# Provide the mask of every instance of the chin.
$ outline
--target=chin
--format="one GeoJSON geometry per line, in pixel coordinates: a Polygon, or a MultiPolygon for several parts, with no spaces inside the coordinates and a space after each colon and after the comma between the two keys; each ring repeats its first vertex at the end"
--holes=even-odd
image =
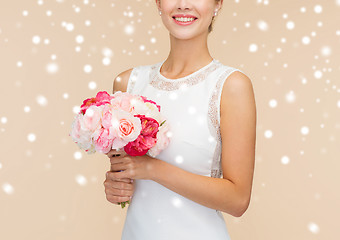
{"type": "Polygon", "coordinates": [[[187,34],[170,34],[175,38],[181,40],[187,40],[191,39],[195,37],[195,35],[187,34]]]}
{"type": "MultiPolygon", "coordinates": [[[[205,32],[201,30],[203,29],[201,25],[199,23],[197,26],[193,27],[189,28],[191,27],[186,28],[184,27],[174,27],[172,23],[168,22],[163,22],[170,34],[172,36],[177,39],[186,40],[192,39],[202,35],[204,35],[205,32]]],[[[208,35],[208,26],[210,25],[207,25],[206,28],[206,32],[208,35]]]]}
{"type": "Polygon", "coordinates": [[[175,32],[177,33],[170,33],[174,38],[182,40],[187,40],[195,38],[200,36],[205,33],[203,32],[193,32],[183,31],[182,33],[179,31],[175,32]]]}

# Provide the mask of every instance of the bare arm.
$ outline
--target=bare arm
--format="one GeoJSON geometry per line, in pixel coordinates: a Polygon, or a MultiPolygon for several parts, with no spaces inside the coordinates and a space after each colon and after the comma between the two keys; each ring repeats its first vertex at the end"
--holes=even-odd
{"type": "Polygon", "coordinates": [[[239,72],[233,72],[227,79],[223,87],[221,99],[221,113],[220,124],[222,143],[222,154],[221,158],[223,173],[223,179],[204,176],[189,172],[163,161],[155,161],[154,168],[151,172],[151,179],[161,184],[171,190],[183,196],[207,207],[223,211],[236,217],[241,217],[248,207],[250,200],[253,176],[255,155],[256,123],[256,109],[254,95],[251,81],[247,76],[239,72]]]}

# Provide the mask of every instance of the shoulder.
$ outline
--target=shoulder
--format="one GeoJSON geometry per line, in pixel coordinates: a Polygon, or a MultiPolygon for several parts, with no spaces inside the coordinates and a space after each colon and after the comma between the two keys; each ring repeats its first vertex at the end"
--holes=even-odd
{"type": "Polygon", "coordinates": [[[252,82],[251,80],[243,71],[231,66],[224,64],[218,60],[217,59],[217,63],[219,67],[219,68],[222,73],[219,78],[218,85],[217,83],[218,88],[222,88],[224,90],[222,91],[228,90],[232,91],[237,89],[234,89],[238,87],[245,88],[252,88],[252,82]]]}
{"type": "Polygon", "coordinates": [[[251,79],[246,75],[243,71],[231,66],[227,65],[224,64],[219,61],[218,62],[220,68],[223,73],[220,77],[217,85],[222,96],[221,95],[222,99],[224,95],[237,94],[241,92],[248,92],[253,91],[253,87],[251,79]]]}
{"type": "Polygon", "coordinates": [[[247,75],[238,69],[232,68],[233,71],[228,75],[222,88],[221,97],[221,116],[224,112],[226,113],[232,111],[231,108],[234,106],[235,111],[241,111],[240,107],[242,107],[244,111],[249,111],[253,112],[256,111],[255,100],[255,96],[252,81],[247,75]]]}
{"type": "Polygon", "coordinates": [[[250,86],[252,86],[252,82],[250,78],[241,70],[239,69],[223,63],[218,60],[217,60],[221,70],[227,73],[226,79],[222,79],[220,80],[224,80],[225,84],[223,85],[230,85],[228,86],[234,85],[246,87],[245,85],[250,86]]]}
{"type": "Polygon", "coordinates": [[[246,74],[241,71],[237,69],[232,69],[233,71],[229,74],[225,80],[225,83],[222,89],[222,92],[237,93],[243,92],[246,91],[253,91],[253,85],[251,80],[246,74]]]}
{"type": "Polygon", "coordinates": [[[112,93],[114,93],[118,91],[126,92],[128,83],[131,73],[133,69],[134,68],[130,68],[118,74],[114,79],[113,84],[113,88],[112,93]]]}

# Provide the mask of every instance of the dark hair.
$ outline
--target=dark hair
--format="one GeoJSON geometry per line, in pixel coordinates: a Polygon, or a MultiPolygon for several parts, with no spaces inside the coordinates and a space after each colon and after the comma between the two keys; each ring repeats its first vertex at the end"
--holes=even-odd
{"type": "MultiPolygon", "coordinates": [[[[213,24],[215,19],[215,16],[213,16],[212,19],[211,25],[210,23],[208,30],[208,33],[212,32],[213,28],[213,24]]],[[[216,2],[220,2],[222,0],[215,0],[216,2]]]]}

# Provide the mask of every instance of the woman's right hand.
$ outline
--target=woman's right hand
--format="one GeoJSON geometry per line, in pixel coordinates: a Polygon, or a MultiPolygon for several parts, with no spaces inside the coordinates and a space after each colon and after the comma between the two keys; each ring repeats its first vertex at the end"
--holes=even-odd
{"type": "MultiPolygon", "coordinates": [[[[107,200],[112,203],[115,204],[120,205],[117,203],[125,202],[132,199],[129,197],[132,197],[134,190],[134,184],[131,180],[131,179],[124,178],[126,179],[116,179],[109,173],[112,173],[111,168],[106,174],[106,179],[104,182],[106,197],[107,200]]],[[[119,154],[120,155],[127,155],[124,150],[117,151],[113,149],[111,151],[106,154],[110,159],[110,164],[113,159],[114,162],[115,155],[119,154]]]]}

